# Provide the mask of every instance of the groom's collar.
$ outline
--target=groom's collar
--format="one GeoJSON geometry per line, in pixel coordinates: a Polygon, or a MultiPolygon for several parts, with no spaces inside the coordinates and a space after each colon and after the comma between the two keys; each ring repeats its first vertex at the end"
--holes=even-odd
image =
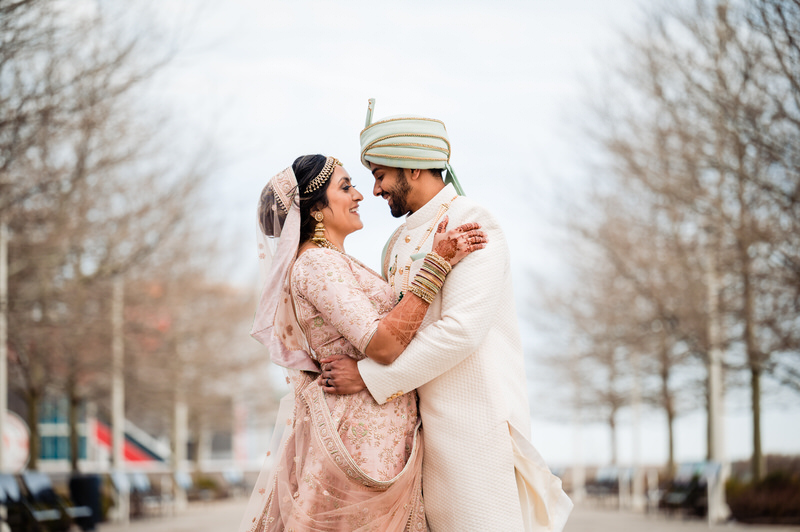
{"type": "Polygon", "coordinates": [[[455,189],[452,184],[448,184],[424,205],[419,209],[413,213],[407,216],[406,223],[407,229],[412,230],[429,221],[438,213],[443,204],[449,205],[449,204],[457,194],[455,189]]]}

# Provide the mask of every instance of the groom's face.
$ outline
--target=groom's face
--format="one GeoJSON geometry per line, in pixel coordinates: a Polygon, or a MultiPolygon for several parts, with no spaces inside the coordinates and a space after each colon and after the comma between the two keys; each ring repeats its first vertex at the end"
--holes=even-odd
{"type": "Polygon", "coordinates": [[[389,167],[372,163],[371,168],[375,182],[372,193],[376,196],[380,196],[388,202],[392,215],[398,218],[410,212],[408,204],[408,196],[411,189],[410,183],[406,177],[404,169],[389,167]]]}

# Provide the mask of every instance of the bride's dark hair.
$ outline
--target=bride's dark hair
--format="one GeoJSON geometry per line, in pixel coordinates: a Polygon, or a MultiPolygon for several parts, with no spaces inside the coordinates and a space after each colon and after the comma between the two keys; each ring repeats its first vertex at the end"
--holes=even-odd
{"type": "MultiPolygon", "coordinates": [[[[321,186],[307,195],[301,193],[307,189],[310,183],[322,170],[327,160],[325,156],[317,154],[298,157],[291,166],[297,182],[297,189],[301,192],[299,201],[301,221],[300,234],[300,243],[310,239],[313,234],[317,222],[311,215],[311,209],[321,209],[328,206],[327,189],[331,180],[330,178],[321,186]]],[[[261,228],[265,235],[274,237],[279,236],[285,222],[289,205],[279,204],[278,194],[274,191],[272,181],[263,188],[260,199],[258,216],[261,228]]],[[[285,191],[291,197],[295,197],[295,191],[285,191]]]]}
{"type": "Polygon", "coordinates": [[[306,195],[304,192],[310,183],[322,170],[325,165],[327,158],[319,154],[305,155],[297,158],[292,165],[300,193],[300,215],[301,219],[300,238],[300,243],[307,241],[312,237],[317,222],[311,215],[312,209],[318,210],[328,206],[327,189],[331,181],[330,178],[320,187],[306,195]]]}

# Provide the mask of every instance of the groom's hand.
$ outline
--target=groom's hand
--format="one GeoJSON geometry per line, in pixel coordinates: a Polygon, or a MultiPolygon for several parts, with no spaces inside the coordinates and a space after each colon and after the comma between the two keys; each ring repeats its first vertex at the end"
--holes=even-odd
{"type": "Polygon", "coordinates": [[[322,373],[317,382],[322,388],[324,392],[335,394],[351,394],[356,393],[366,388],[358,370],[357,361],[349,356],[343,355],[332,355],[321,360],[320,362],[322,373]]]}

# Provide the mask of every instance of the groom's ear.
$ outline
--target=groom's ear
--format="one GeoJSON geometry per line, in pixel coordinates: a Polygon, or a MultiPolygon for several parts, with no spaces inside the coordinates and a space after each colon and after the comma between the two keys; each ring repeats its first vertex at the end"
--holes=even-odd
{"type": "Polygon", "coordinates": [[[406,178],[415,181],[419,179],[421,175],[421,170],[419,169],[405,169],[403,170],[408,172],[406,178]]]}

